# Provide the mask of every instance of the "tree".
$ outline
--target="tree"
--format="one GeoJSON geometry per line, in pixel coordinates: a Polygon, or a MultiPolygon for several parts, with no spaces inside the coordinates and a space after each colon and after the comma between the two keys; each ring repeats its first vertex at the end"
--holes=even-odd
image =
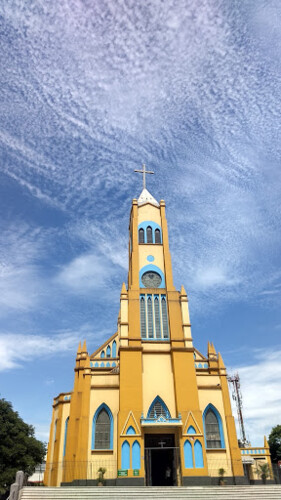
{"type": "Polygon", "coordinates": [[[46,445],[34,437],[34,428],[30,425],[26,424],[20,417],[18,413],[13,410],[11,403],[4,399],[0,399],[0,494],[8,491],[10,486],[15,481],[15,475],[18,470],[22,470],[29,475],[33,473],[36,465],[42,463],[46,452],[46,445]]]}
{"type": "Polygon", "coordinates": [[[281,425],[276,425],[278,426],[273,427],[269,436],[268,441],[270,449],[271,457],[273,462],[278,462],[276,461],[281,460],[281,425]]]}

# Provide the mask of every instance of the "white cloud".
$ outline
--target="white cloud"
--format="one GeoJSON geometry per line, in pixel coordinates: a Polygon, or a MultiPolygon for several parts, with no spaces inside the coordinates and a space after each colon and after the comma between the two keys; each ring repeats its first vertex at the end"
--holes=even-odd
{"type": "MultiPolygon", "coordinates": [[[[281,393],[280,389],[281,371],[281,350],[279,346],[276,349],[271,349],[257,350],[255,353],[255,360],[250,366],[238,366],[232,369],[234,372],[238,372],[240,376],[243,401],[243,414],[245,422],[246,432],[253,446],[263,446],[263,436],[269,434],[273,426],[281,423],[281,393]]],[[[233,404],[234,415],[236,415],[236,409],[233,404]]]]}
{"type": "Polygon", "coordinates": [[[6,334],[2,333],[0,335],[0,371],[5,371],[11,369],[22,367],[26,362],[31,361],[34,357],[41,358],[61,354],[77,349],[77,345],[79,337],[79,333],[75,332],[62,332],[52,336],[15,334],[13,333],[6,334]]]}

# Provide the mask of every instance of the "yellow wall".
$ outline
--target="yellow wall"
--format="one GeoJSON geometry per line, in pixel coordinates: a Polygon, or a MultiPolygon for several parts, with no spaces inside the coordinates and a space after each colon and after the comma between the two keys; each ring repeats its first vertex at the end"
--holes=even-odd
{"type": "Polygon", "coordinates": [[[160,209],[150,204],[146,204],[139,207],[138,208],[138,224],[139,224],[145,221],[153,221],[158,224],[161,228],[161,222],[160,209]]]}
{"type": "Polygon", "coordinates": [[[169,354],[149,354],[143,353],[143,410],[145,417],[152,402],[158,394],[166,404],[173,418],[177,418],[176,411],[174,389],[173,371],[172,370],[171,358],[169,354]]]}

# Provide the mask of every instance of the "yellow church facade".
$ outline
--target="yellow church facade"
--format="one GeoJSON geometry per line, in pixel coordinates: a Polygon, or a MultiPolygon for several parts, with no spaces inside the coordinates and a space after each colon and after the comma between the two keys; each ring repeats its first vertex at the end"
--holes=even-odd
{"type": "MultiPolygon", "coordinates": [[[[98,468],[104,467],[106,484],[133,485],[196,485],[218,483],[218,469],[223,468],[228,481],[240,484],[245,482],[241,450],[238,445],[234,420],[231,407],[225,366],[221,356],[209,342],[206,357],[194,347],[192,338],[187,295],[183,286],[179,292],[174,287],[164,200],[157,202],[144,187],[139,199],[132,200],[129,228],[129,258],[128,285],[123,284],[120,297],[120,307],[117,332],[90,356],[85,343],[79,346],[76,359],[74,386],[72,392],[62,393],[54,400],[46,469],[44,483],[49,486],[59,486],[63,484],[95,484],[98,468]]],[[[268,446],[265,451],[269,455],[268,446]]]]}

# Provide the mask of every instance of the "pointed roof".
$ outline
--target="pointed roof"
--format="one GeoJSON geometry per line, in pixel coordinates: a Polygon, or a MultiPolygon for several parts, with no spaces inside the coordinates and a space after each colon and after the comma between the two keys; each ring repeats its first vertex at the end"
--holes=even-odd
{"type": "Polygon", "coordinates": [[[159,207],[159,204],[155,199],[149,192],[146,188],[144,188],[141,193],[138,199],[138,204],[139,206],[144,204],[149,203],[157,207],[159,207]]]}

